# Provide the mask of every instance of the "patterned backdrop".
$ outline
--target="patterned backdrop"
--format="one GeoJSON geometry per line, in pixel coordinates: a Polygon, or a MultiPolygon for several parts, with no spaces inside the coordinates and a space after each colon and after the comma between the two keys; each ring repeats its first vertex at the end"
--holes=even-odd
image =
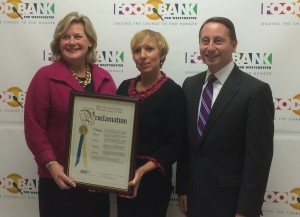
{"type": "MultiPolygon", "coordinates": [[[[50,63],[51,50],[49,45],[57,22],[70,11],[77,11],[86,15],[92,20],[98,35],[98,64],[111,73],[117,85],[123,80],[138,74],[131,56],[129,44],[131,38],[138,30],[151,29],[161,32],[167,39],[171,48],[162,71],[181,85],[184,79],[206,69],[199,52],[198,41],[198,31],[203,21],[212,16],[224,16],[229,18],[235,23],[238,40],[237,52],[232,56],[237,65],[246,72],[270,84],[273,94],[276,111],[275,116],[275,150],[263,211],[265,217],[285,217],[300,216],[300,176],[297,167],[300,163],[300,87],[299,83],[300,55],[300,0],[202,0],[71,0],[0,0],[0,65],[1,69],[0,92],[0,207],[0,216],[11,217],[38,217],[38,205],[36,165],[26,145],[23,132],[23,107],[26,106],[25,98],[28,85],[38,68],[50,63]],[[153,12],[154,7],[160,16],[153,12]]],[[[173,194],[169,206],[168,217],[181,217],[177,203],[177,196],[173,194]]],[[[116,216],[115,209],[115,195],[111,195],[112,205],[112,217],[116,216]]]]}

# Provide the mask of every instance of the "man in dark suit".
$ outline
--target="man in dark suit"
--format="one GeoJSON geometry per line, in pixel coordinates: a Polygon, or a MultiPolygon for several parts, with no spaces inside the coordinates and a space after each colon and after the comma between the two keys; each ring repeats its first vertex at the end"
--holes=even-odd
{"type": "Polygon", "coordinates": [[[274,108],[271,90],[269,85],[241,71],[233,61],[232,54],[236,50],[237,42],[234,25],[229,19],[222,17],[213,17],[204,22],[200,29],[199,36],[200,52],[204,62],[208,66],[208,70],[186,79],[183,84],[183,88],[187,102],[188,134],[189,151],[188,166],[179,162],[177,170],[177,192],[179,196],[179,205],[182,211],[190,217],[260,217],[263,199],[268,179],[273,153],[274,117],[274,108]],[[199,132],[198,121],[200,108],[201,94],[207,83],[207,77],[212,74],[217,78],[213,83],[212,104],[211,110],[202,133],[199,132]]]}

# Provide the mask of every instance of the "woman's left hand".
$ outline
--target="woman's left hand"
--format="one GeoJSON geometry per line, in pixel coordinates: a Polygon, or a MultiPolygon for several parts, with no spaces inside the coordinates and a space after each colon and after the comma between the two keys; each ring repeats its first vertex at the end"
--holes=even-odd
{"type": "Polygon", "coordinates": [[[137,195],[137,193],[139,186],[140,183],[143,175],[140,172],[138,168],[135,173],[135,175],[134,179],[129,182],[128,185],[133,187],[133,195],[131,196],[125,195],[121,195],[119,196],[124,197],[130,199],[135,198],[137,195]]]}
{"type": "Polygon", "coordinates": [[[141,181],[144,174],[156,168],[157,168],[157,166],[154,162],[150,161],[147,162],[147,163],[137,169],[136,168],[134,179],[130,181],[128,185],[133,187],[134,188],[132,196],[124,195],[120,195],[118,196],[124,197],[130,199],[135,198],[137,195],[138,189],[141,181]]]}

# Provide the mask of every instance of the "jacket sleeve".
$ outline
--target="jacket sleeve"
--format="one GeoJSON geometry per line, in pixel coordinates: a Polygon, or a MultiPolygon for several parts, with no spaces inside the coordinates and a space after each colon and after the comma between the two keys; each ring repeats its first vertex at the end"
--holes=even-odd
{"type": "Polygon", "coordinates": [[[161,147],[154,153],[153,152],[153,157],[158,161],[162,168],[168,168],[181,157],[181,153],[183,153],[184,147],[187,145],[185,140],[186,138],[186,113],[185,106],[186,104],[184,94],[180,86],[176,86],[176,88],[172,89],[171,94],[165,98],[163,103],[166,105],[164,113],[164,138],[165,138],[161,147]]]}
{"type": "Polygon", "coordinates": [[[271,90],[268,84],[262,83],[250,97],[247,115],[246,138],[246,143],[244,163],[244,167],[242,176],[242,180],[237,208],[237,212],[247,216],[260,216],[262,204],[267,183],[273,154],[274,116],[274,105],[271,90]]]}
{"type": "Polygon", "coordinates": [[[47,123],[49,112],[50,100],[49,89],[47,80],[48,78],[41,72],[44,70],[39,70],[33,78],[28,88],[26,96],[26,102],[24,112],[24,125],[25,137],[27,144],[29,148],[33,154],[38,165],[44,165],[48,162],[56,159],[53,149],[48,138],[47,131],[47,123]]]}

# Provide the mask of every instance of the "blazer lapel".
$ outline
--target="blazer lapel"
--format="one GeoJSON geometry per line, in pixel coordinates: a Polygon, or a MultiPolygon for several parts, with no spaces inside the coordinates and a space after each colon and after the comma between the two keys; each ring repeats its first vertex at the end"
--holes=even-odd
{"type": "Polygon", "coordinates": [[[203,137],[202,141],[205,142],[205,140],[210,131],[210,130],[213,126],[218,120],[221,115],[231,101],[239,91],[240,83],[241,85],[240,71],[237,67],[236,64],[233,70],[227,79],[222,88],[213,106],[207,122],[205,128],[203,137]]]}
{"type": "Polygon", "coordinates": [[[189,126],[190,130],[189,133],[191,144],[191,152],[195,152],[199,147],[199,135],[197,129],[198,112],[200,99],[203,85],[205,81],[206,73],[206,71],[195,76],[189,77],[184,82],[182,87],[185,93],[186,99],[188,103],[187,104],[187,114],[189,122],[189,126]]]}
{"type": "Polygon", "coordinates": [[[55,71],[51,72],[51,73],[49,76],[49,78],[60,82],[64,82],[65,84],[69,86],[74,90],[80,91],[84,91],[83,87],[74,79],[72,74],[69,70],[67,65],[62,61],[59,61],[55,64],[57,64],[55,71]]]}
{"type": "Polygon", "coordinates": [[[197,129],[198,114],[199,112],[199,106],[202,90],[203,86],[205,82],[206,72],[204,73],[199,74],[199,78],[198,76],[196,80],[195,81],[195,85],[194,83],[195,88],[193,88],[194,93],[190,93],[191,95],[191,102],[194,104],[190,107],[193,109],[192,113],[193,115],[192,120],[195,120],[195,125],[197,129]]]}

